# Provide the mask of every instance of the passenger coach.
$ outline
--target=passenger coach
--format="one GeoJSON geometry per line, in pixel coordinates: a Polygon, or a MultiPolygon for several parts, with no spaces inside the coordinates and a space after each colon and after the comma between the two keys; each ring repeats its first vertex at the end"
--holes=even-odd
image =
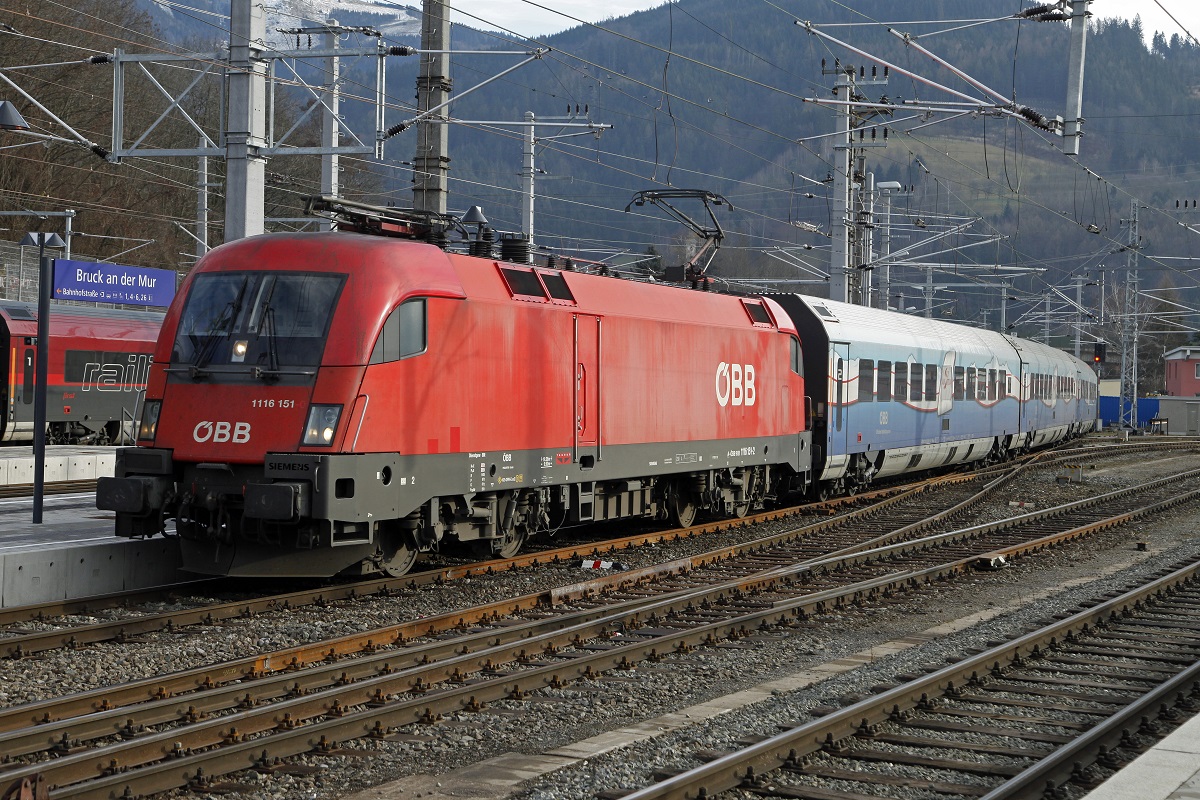
{"type": "MultiPolygon", "coordinates": [[[[47,398],[47,430],[49,441],[60,443],[104,443],[120,441],[122,429],[131,436],[150,367],[150,359],[163,317],[161,313],[60,305],[51,308],[47,398]]],[[[0,439],[3,443],[30,442],[34,437],[37,317],[37,306],[15,302],[0,302],[0,350],[5,377],[0,439]]]]}
{"type": "Polygon", "coordinates": [[[857,490],[879,477],[955,464],[1005,460],[1012,454],[1093,430],[1097,416],[1097,379],[1089,365],[1053,347],[982,329],[799,295],[771,295],[787,310],[804,344],[805,372],[813,406],[814,461],[822,494],[857,490]]]}

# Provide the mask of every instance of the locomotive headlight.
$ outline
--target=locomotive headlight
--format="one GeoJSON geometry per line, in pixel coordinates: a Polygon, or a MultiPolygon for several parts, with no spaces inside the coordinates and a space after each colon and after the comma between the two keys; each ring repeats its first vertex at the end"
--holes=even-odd
{"type": "Polygon", "coordinates": [[[235,363],[243,363],[248,350],[248,340],[236,340],[232,349],[232,361],[235,363]]]}
{"type": "Polygon", "coordinates": [[[160,416],[162,403],[161,400],[147,400],[144,404],[138,430],[137,439],[153,441],[156,435],[157,424],[160,416]]]}
{"type": "Polygon", "coordinates": [[[311,405],[305,427],[305,431],[302,444],[312,446],[331,446],[340,416],[341,405],[311,405]]]}

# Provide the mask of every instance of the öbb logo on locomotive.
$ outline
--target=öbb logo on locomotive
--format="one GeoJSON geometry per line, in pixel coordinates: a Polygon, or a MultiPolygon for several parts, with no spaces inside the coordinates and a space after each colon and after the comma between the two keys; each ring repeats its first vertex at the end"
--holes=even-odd
{"type": "Polygon", "coordinates": [[[193,431],[193,439],[200,444],[211,441],[215,443],[229,442],[241,444],[249,442],[251,427],[249,422],[236,422],[203,420],[196,425],[193,431]]]}
{"type": "Polygon", "coordinates": [[[723,408],[731,404],[735,406],[753,406],[756,400],[755,379],[756,370],[754,364],[744,364],[720,362],[717,367],[715,377],[715,390],[718,403],[723,408]]]}

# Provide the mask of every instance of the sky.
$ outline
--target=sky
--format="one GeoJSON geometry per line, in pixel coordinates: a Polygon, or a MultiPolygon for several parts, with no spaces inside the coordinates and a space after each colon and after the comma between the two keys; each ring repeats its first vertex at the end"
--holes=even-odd
{"type": "MultiPolygon", "coordinates": [[[[448,5],[478,16],[452,15],[452,19],[477,28],[504,28],[529,37],[545,36],[580,24],[576,20],[595,22],[662,5],[665,0],[537,0],[531,3],[524,0],[449,0],[448,5]]],[[[1149,35],[1156,30],[1164,31],[1169,39],[1172,33],[1184,34],[1162,9],[1166,9],[1196,37],[1200,39],[1200,2],[1194,0],[1093,0],[1091,10],[1095,17],[1120,17],[1130,19],[1139,14],[1149,35]]]]}

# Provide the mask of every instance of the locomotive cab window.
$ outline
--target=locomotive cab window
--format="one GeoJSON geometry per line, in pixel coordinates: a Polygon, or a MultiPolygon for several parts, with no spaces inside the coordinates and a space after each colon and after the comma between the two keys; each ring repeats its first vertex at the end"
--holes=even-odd
{"type": "Polygon", "coordinates": [[[427,346],[426,301],[422,298],[405,301],[390,313],[372,351],[369,363],[374,364],[392,362],[423,353],[427,346]]]}
{"type": "Polygon", "coordinates": [[[216,365],[243,365],[257,367],[264,371],[293,366],[317,366],[320,362],[329,325],[345,280],[344,274],[263,271],[207,273],[199,274],[192,284],[181,315],[172,352],[172,362],[192,365],[198,368],[216,365]]]}
{"type": "Polygon", "coordinates": [[[790,337],[790,361],[791,371],[796,374],[802,376],[804,375],[801,348],[799,340],[795,337],[790,337]]]}

